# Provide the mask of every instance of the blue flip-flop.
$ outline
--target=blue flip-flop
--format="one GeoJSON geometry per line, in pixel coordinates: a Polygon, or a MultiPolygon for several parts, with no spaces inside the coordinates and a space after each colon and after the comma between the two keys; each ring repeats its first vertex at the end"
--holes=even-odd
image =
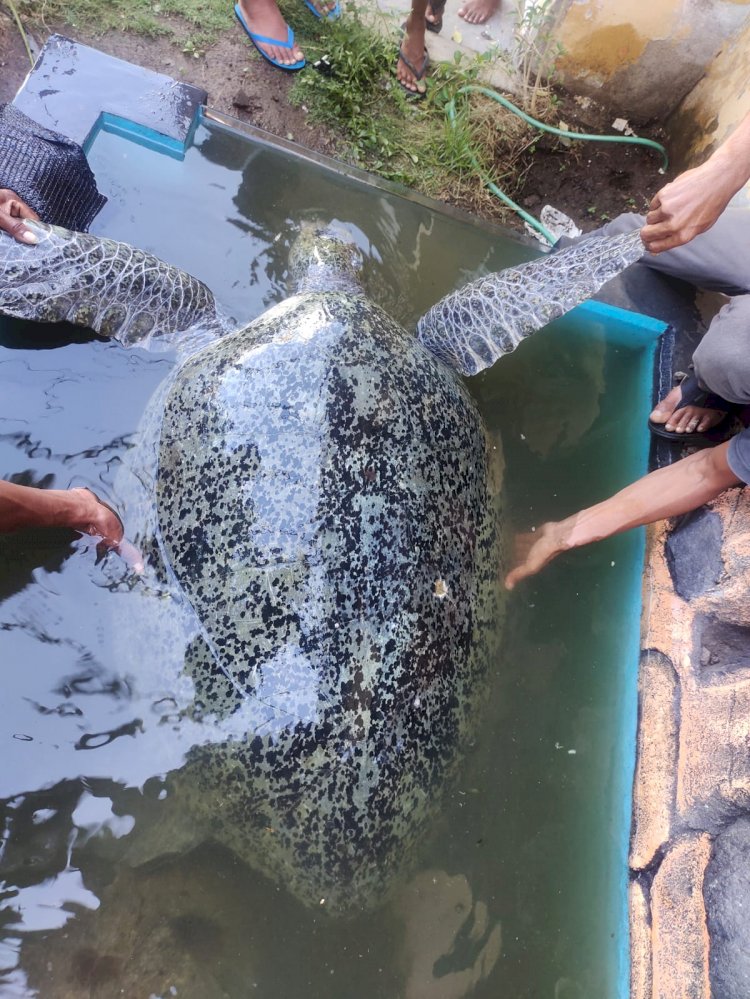
{"type": "Polygon", "coordinates": [[[323,14],[315,8],[314,4],[308,0],[303,0],[304,3],[316,18],[332,21],[338,19],[341,14],[341,7],[338,0],[333,8],[325,14],[323,14]]]}
{"type": "Polygon", "coordinates": [[[299,71],[306,65],[305,58],[291,64],[283,64],[274,59],[260,48],[260,44],[268,44],[291,50],[294,45],[294,34],[291,28],[287,25],[287,40],[283,41],[254,33],[249,28],[245,20],[238,2],[234,7],[235,15],[252,43],[263,58],[276,67],[288,71],[299,71]]]}

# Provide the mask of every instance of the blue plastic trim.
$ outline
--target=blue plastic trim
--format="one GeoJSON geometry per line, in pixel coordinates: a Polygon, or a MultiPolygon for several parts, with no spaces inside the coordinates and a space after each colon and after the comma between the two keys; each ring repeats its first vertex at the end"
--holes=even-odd
{"type": "Polygon", "coordinates": [[[84,148],[87,154],[100,132],[104,132],[120,136],[145,148],[181,161],[184,160],[185,154],[191,143],[198,122],[196,116],[184,140],[176,139],[147,126],[142,125],[124,117],[108,112],[101,112],[85,141],[84,148]]]}
{"type": "MultiPolygon", "coordinates": [[[[621,728],[616,741],[621,757],[620,781],[622,793],[619,797],[621,804],[613,816],[614,827],[620,830],[617,859],[621,873],[617,902],[622,930],[619,934],[617,953],[618,966],[616,992],[618,999],[630,999],[631,958],[629,924],[629,859],[630,837],[633,815],[632,797],[635,772],[638,722],[638,678],[640,667],[641,647],[640,634],[641,628],[643,573],[645,568],[646,536],[645,527],[636,531],[638,549],[628,567],[630,599],[625,602],[622,609],[625,639],[620,660],[625,669],[621,687],[622,704],[619,716],[621,728]]],[[[637,428],[640,459],[640,474],[647,473],[650,445],[650,436],[645,419],[639,419],[637,428]]],[[[633,317],[632,326],[639,326],[638,320],[643,320],[643,328],[663,332],[667,325],[649,317],[593,302],[587,304],[633,317]]],[[[649,354],[649,368],[653,367],[658,341],[652,338],[649,354]]],[[[636,411],[640,412],[643,401],[648,402],[649,386],[643,385],[645,399],[640,400],[636,411]]]]}
{"type": "Polygon", "coordinates": [[[605,321],[611,321],[630,328],[626,337],[618,336],[611,337],[607,329],[607,341],[612,342],[620,342],[635,345],[645,345],[658,339],[668,329],[668,324],[662,321],[640,313],[634,312],[612,305],[593,300],[588,300],[577,307],[569,315],[574,317],[578,314],[585,315],[589,318],[599,318],[605,321]]]}

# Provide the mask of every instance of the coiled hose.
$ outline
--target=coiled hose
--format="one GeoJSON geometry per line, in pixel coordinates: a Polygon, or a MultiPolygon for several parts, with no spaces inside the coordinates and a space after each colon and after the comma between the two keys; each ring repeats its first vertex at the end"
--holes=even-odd
{"type": "MultiPolygon", "coordinates": [[[[599,135],[571,132],[548,125],[535,119],[527,114],[502,95],[491,89],[472,84],[460,88],[452,99],[446,104],[446,112],[452,127],[456,127],[456,97],[461,94],[479,93],[499,103],[526,122],[539,130],[571,140],[597,141],[644,145],[659,151],[662,157],[664,171],[668,165],[668,155],[666,150],[661,144],[649,139],[632,136],[599,135]]],[[[543,236],[551,244],[555,243],[556,237],[538,220],[529,214],[500,189],[495,183],[485,176],[482,168],[472,150],[468,147],[468,154],[471,162],[489,190],[543,236]]]]}

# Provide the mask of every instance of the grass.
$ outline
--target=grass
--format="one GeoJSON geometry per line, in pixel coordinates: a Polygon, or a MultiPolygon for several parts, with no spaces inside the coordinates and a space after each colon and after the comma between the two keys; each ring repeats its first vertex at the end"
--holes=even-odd
{"type": "MultiPolygon", "coordinates": [[[[537,133],[494,102],[475,94],[458,99],[454,126],[449,125],[445,110],[462,86],[475,81],[486,59],[470,61],[457,55],[454,65],[434,64],[427,79],[427,98],[415,101],[399,87],[394,73],[400,33],[399,25],[383,16],[379,31],[365,21],[356,2],[344,0],[345,16],[335,22],[315,20],[298,0],[278,0],[283,13],[305,51],[309,68],[296,75],[290,94],[291,101],[308,109],[310,121],[323,123],[340,136],[341,155],[354,164],[434,197],[446,199],[485,216],[503,218],[506,211],[484,185],[489,179],[512,197],[519,190],[537,133]],[[333,68],[329,75],[316,71],[312,64],[325,55],[333,68]],[[471,151],[481,167],[480,175],[472,164],[471,151]]],[[[144,35],[171,35],[179,48],[198,57],[225,31],[234,27],[231,4],[225,0],[50,0],[12,0],[22,19],[32,27],[61,22],[99,35],[116,28],[144,35]]]]}
{"type": "Polygon", "coordinates": [[[505,211],[487,190],[483,178],[491,180],[511,196],[519,188],[528,164],[526,155],[537,136],[530,128],[498,104],[475,94],[458,100],[455,127],[449,124],[445,109],[462,87],[475,81],[487,60],[482,56],[470,62],[459,55],[454,64],[434,64],[427,79],[427,96],[417,101],[400,89],[394,73],[400,28],[383,17],[379,32],[363,19],[360,8],[354,3],[346,4],[346,17],[336,22],[312,22],[301,14],[297,0],[279,0],[284,14],[294,29],[311,65],[325,55],[331,67],[330,73],[306,72],[297,75],[289,98],[308,109],[311,121],[319,121],[337,131],[346,141],[346,157],[359,166],[434,197],[445,198],[483,215],[502,217],[505,211]],[[472,164],[470,149],[481,165],[481,177],[472,164]]]}
{"type": "Polygon", "coordinates": [[[18,13],[32,28],[37,25],[45,26],[49,23],[62,23],[100,35],[112,30],[124,30],[145,36],[172,36],[183,51],[200,54],[216,40],[221,32],[232,26],[233,17],[231,5],[224,0],[159,0],[155,3],[150,0],[40,0],[14,0],[18,13]]]}

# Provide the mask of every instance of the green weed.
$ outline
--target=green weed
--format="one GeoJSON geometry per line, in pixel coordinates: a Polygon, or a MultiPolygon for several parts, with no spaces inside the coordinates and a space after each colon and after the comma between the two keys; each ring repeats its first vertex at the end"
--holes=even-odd
{"type": "Polygon", "coordinates": [[[487,179],[505,188],[516,189],[525,169],[518,167],[517,156],[528,148],[528,135],[517,145],[518,131],[528,133],[528,127],[493,102],[474,95],[459,100],[453,128],[448,122],[446,110],[461,88],[476,81],[483,66],[492,56],[483,56],[471,61],[459,55],[454,64],[433,64],[427,78],[427,96],[419,101],[403,91],[394,75],[401,28],[385,19],[377,32],[355,4],[346,4],[346,17],[336,22],[313,22],[302,13],[297,0],[280,0],[280,6],[304,49],[311,69],[296,76],[289,99],[308,110],[310,120],[325,123],[341,135],[346,146],[342,152],[355,164],[437,198],[449,197],[470,209],[501,217],[504,211],[484,187],[487,179]],[[331,72],[315,72],[314,63],[325,56],[331,72]],[[496,167],[498,156],[504,165],[496,167]]]}
{"type": "Polygon", "coordinates": [[[201,53],[218,38],[219,34],[232,25],[232,6],[224,0],[160,0],[156,3],[144,0],[32,0],[14,0],[21,18],[32,28],[57,22],[100,35],[111,30],[126,30],[143,36],[172,35],[181,48],[187,51],[201,53]]]}

